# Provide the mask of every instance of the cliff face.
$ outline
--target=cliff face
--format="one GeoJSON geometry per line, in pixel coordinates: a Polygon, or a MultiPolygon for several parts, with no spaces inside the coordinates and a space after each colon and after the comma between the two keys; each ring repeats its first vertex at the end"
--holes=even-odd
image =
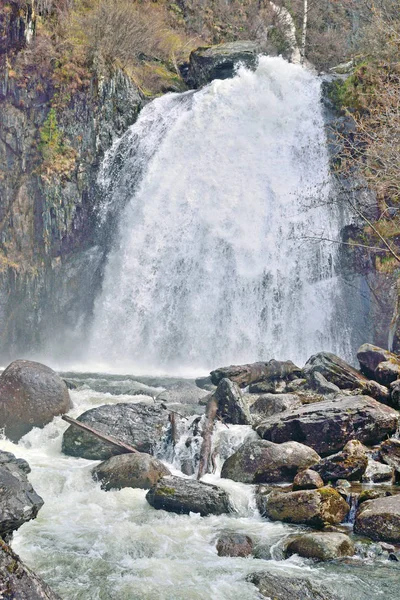
{"type": "Polygon", "coordinates": [[[90,310],[96,288],[99,284],[105,249],[105,230],[97,228],[97,217],[101,198],[97,192],[96,179],[99,162],[116,135],[121,135],[135,120],[142,105],[142,97],[135,85],[123,72],[117,70],[103,77],[92,75],[89,81],[60,104],[59,91],[50,76],[31,74],[25,70],[23,78],[15,72],[14,66],[24,53],[35,25],[31,2],[11,2],[0,13],[0,316],[0,355],[4,360],[12,356],[37,353],[47,339],[59,346],[74,346],[73,333],[90,310]],[[87,293],[89,285],[94,293],[87,293]]]}

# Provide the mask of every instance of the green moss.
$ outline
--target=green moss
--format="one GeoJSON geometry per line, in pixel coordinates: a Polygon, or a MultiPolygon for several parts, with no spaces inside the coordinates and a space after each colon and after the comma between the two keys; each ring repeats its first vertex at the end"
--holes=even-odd
{"type": "Polygon", "coordinates": [[[174,495],[176,491],[174,488],[166,487],[159,487],[157,491],[159,495],[167,496],[174,495]]]}
{"type": "Polygon", "coordinates": [[[327,486],[320,488],[317,490],[320,495],[324,498],[337,498],[338,494],[334,489],[327,486]]]}

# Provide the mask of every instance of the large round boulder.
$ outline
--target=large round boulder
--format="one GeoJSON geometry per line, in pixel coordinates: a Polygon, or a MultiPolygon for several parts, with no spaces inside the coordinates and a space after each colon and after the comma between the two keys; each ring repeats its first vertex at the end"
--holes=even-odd
{"type": "Polygon", "coordinates": [[[278,444],[262,440],[257,440],[245,443],[231,456],[224,462],[221,473],[221,477],[231,479],[235,481],[252,484],[259,483],[268,483],[284,481],[292,481],[298,470],[302,470],[316,464],[320,459],[319,455],[312,449],[302,444],[295,442],[290,442],[278,444]]]}
{"type": "Polygon", "coordinates": [[[4,428],[6,436],[13,441],[17,441],[34,427],[43,427],[56,416],[66,413],[73,407],[66,384],[52,369],[40,363],[24,360],[16,360],[7,367],[0,377],[0,428],[4,428]]]}
{"type": "Polygon", "coordinates": [[[320,476],[315,470],[310,469],[306,469],[298,472],[293,481],[293,491],[308,489],[318,489],[324,486],[324,482],[320,476]]]}
{"type": "Polygon", "coordinates": [[[160,461],[146,453],[130,453],[114,456],[96,466],[92,471],[94,479],[101,482],[101,487],[106,490],[119,489],[127,487],[136,488],[149,489],[162,477],[171,474],[165,465],[160,461]]]}
{"type": "Polygon", "coordinates": [[[328,524],[337,524],[343,521],[350,509],[347,503],[337,491],[330,487],[326,486],[315,490],[305,490],[290,492],[271,491],[266,498],[265,507],[265,515],[273,521],[282,521],[290,523],[303,524],[320,528],[328,524]]]}
{"type": "MultiPolygon", "coordinates": [[[[78,420],[96,429],[102,433],[112,436],[132,446],[141,452],[153,454],[157,446],[164,440],[168,439],[170,432],[169,412],[162,407],[140,403],[122,403],[111,405],[103,405],[89,410],[79,416],[78,420]]],[[[94,460],[106,460],[110,457],[122,453],[117,448],[74,426],[70,426],[63,434],[62,451],[67,455],[94,460]]]]}
{"type": "Polygon", "coordinates": [[[399,418],[399,414],[393,409],[367,396],[342,396],[303,406],[271,416],[256,427],[257,433],[264,439],[279,443],[294,440],[311,447],[320,454],[327,455],[340,451],[349,440],[356,439],[363,443],[372,445],[379,442],[396,431],[399,418]]]}
{"type": "Polygon", "coordinates": [[[15,458],[14,455],[0,451],[0,537],[7,539],[17,529],[26,522],[36,517],[44,502],[41,497],[37,494],[27,478],[27,471],[29,471],[29,467],[26,462],[15,458]]]}
{"type": "Polygon", "coordinates": [[[326,561],[335,559],[346,556],[353,556],[355,552],[354,544],[346,534],[334,532],[313,532],[311,533],[306,533],[296,537],[290,541],[286,547],[286,555],[298,554],[300,556],[306,558],[311,558],[322,561],[326,561]]]}
{"type": "Polygon", "coordinates": [[[400,543],[400,495],[396,495],[363,502],[357,511],[354,529],[358,533],[369,537],[375,540],[387,542],[400,543]]]}
{"type": "Polygon", "coordinates": [[[242,557],[246,557],[252,555],[253,545],[253,541],[249,536],[238,533],[224,533],[218,538],[216,548],[219,556],[242,557]]]}
{"type": "Polygon", "coordinates": [[[186,479],[174,476],[166,476],[159,480],[146,494],[146,498],[150,505],[157,509],[161,509],[180,514],[199,513],[203,516],[211,514],[219,515],[230,512],[231,509],[228,496],[226,492],[216,486],[208,484],[191,479],[186,479]]]}
{"type": "Polygon", "coordinates": [[[363,445],[357,440],[351,440],[345,446],[343,451],[323,459],[316,465],[312,467],[322,478],[326,484],[330,481],[336,481],[340,479],[345,479],[351,481],[359,481],[366,470],[368,463],[368,458],[363,445]]]}

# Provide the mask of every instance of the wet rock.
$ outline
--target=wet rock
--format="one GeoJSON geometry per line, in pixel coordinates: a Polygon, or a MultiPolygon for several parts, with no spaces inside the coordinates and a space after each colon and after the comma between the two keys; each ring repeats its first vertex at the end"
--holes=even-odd
{"type": "Polygon", "coordinates": [[[297,554],[302,557],[307,558],[311,558],[322,561],[326,561],[335,559],[346,556],[353,556],[355,552],[354,544],[348,536],[342,533],[314,532],[301,535],[290,541],[286,548],[286,554],[289,556],[293,554],[297,554]]]}
{"type": "Polygon", "coordinates": [[[381,498],[393,495],[388,490],[380,489],[366,489],[361,492],[358,499],[358,505],[359,505],[369,500],[374,500],[380,498],[381,498]]]}
{"type": "Polygon", "coordinates": [[[286,387],[286,391],[289,392],[296,392],[302,390],[304,390],[307,386],[307,380],[302,378],[297,378],[287,383],[286,387]]]}
{"type": "Polygon", "coordinates": [[[290,361],[280,361],[272,360],[266,363],[260,362],[244,365],[222,367],[211,372],[211,378],[213,383],[217,385],[223,378],[227,378],[236,383],[241,387],[245,387],[253,383],[265,381],[288,380],[294,379],[300,377],[302,372],[300,368],[290,361]]]}
{"type": "Polygon", "coordinates": [[[224,533],[219,538],[216,545],[218,556],[245,557],[252,555],[253,545],[253,541],[249,536],[238,533],[224,533]]]}
{"type": "Polygon", "coordinates": [[[367,380],[365,376],[349,365],[343,360],[331,353],[325,352],[321,352],[311,357],[307,362],[303,369],[304,375],[312,387],[314,380],[314,373],[321,373],[326,380],[331,383],[342,389],[348,389],[352,390],[360,388],[367,380]]]}
{"type": "Polygon", "coordinates": [[[320,459],[317,453],[310,448],[296,442],[289,442],[281,444],[275,444],[268,441],[258,440],[245,443],[230,457],[226,460],[222,468],[221,477],[245,483],[267,483],[285,481],[291,481],[299,469],[304,469],[316,464],[320,459]]]}
{"type": "Polygon", "coordinates": [[[34,427],[43,427],[56,416],[67,412],[71,409],[72,405],[66,384],[53,370],[43,364],[24,360],[16,360],[7,367],[0,377],[0,427],[4,428],[6,436],[13,441],[17,441],[34,427]]]}
{"type": "Polygon", "coordinates": [[[95,480],[100,481],[102,489],[108,490],[125,488],[125,487],[149,489],[160,479],[164,476],[171,475],[170,471],[164,466],[162,462],[153,457],[148,454],[142,453],[130,453],[112,457],[98,465],[92,470],[92,474],[95,480]]]}
{"type": "Polygon", "coordinates": [[[165,390],[161,392],[157,395],[155,400],[158,402],[182,404],[186,404],[197,405],[201,399],[208,395],[207,391],[199,388],[193,383],[183,381],[174,383],[165,390]]]}
{"type": "MultiPolygon", "coordinates": [[[[158,444],[167,440],[170,431],[169,412],[162,407],[144,404],[121,403],[113,405],[104,405],[89,410],[79,416],[78,420],[91,426],[103,433],[113,436],[119,440],[131,445],[141,452],[153,454],[158,444]]],[[[92,460],[104,460],[121,453],[118,449],[71,425],[63,434],[62,450],[65,454],[92,460]]]]}
{"type": "Polygon", "coordinates": [[[386,386],[380,384],[373,380],[368,380],[361,391],[362,394],[367,395],[375,399],[380,402],[387,404],[391,404],[391,398],[389,390],[386,386]]]}
{"type": "Polygon", "coordinates": [[[268,599],[279,600],[339,600],[337,594],[333,595],[322,585],[304,576],[294,576],[281,572],[277,575],[270,573],[260,572],[262,573],[253,573],[248,576],[247,580],[255,585],[258,589],[260,593],[268,599]]]}
{"type": "Polygon", "coordinates": [[[311,388],[318,392],[322,394],[336,394],[340,392],[340,388],[336,385],[325,378],[323,374],[318,371],[314,371],[310,373],[308,378],[308,382],[311,388]]]}
{"type": "Polygon", "coordinates": [[[145,496],[150,505],[157,509],[161,509],[180,514],[199,513],[203,516],[210,514],[215,514],[217,515],[227,513],[231,510],[228,496],[226,492],[218,487],[190,479],[185,479],[173,476],[168,476],[159,480],[149,491],[145,496]]]}
{"type": "Polygon", "coordinates": [[[196,386],[200,388],[209,392],[211,392],[215,391],[216,387],[212,382],[211,377],[212,376],[208,376],[206,377],[201,377],[196,379],[195,382],[196,386]]]}
{"type": "Polygon", "coordinates": [[[214,395],[217,402],[219,416],[227,423],[247,425],[252,423],[252,421],[248,405],[238,385],[230,380],[225,378],[219,382],[219,383],[214,395]]]}
{"type": "Polygon", "coordinates": [[[375,444],[396,431],[399,416],[396,411],[366,396],[338,396],[338,397],[312,404],[302,406],[298,408],[271,416],[256,427],[256,431],[262,438],[278,443],[294,440],[309,446],[322,455],[331,454],[342,449],[346,443],[352,439],[356,439],[366,444],[375,444]]]}
{"type": "Polygon", "coordinates": [[[19,460],[9,453],[1,453],[0,454],[0,537],[8,539],[13,531],[17,530],[21,525],[30,520],[35,518],[43,504],[43,500],[36,492],[27,478],[27,462],[19,460]]]}
{"type": "Polygon", "coordinates": [[[336,481],[340,479],[346,479],[349,481],[359,481],[367,468],[368,460],[364,447],[358,440],[352,440],[347,443],[342,451],[336,454],[323,459],[316,465],[312,468],[321,476],[325,483],[332,481],[336,481]]]}
{"type": "Polygon", "coordinates": [[[6,600],[60,600],[60,597],[53,592],[42,579],[25,566],[18,556],[11,549],[11,548],[0,539],[0,597],[6,600]]]}
{"type": "Polygon", "coordinates": [[[314,489],[318,489],[324,486],[324,482],[318,473],[315,470],[309,469],[298,472],[293,481],[293,491],[302,490],[314,489]]]}
{"type": "Polygon", "coordinates": [[[330,487],[326,486],[315,490],[304,490],[285,493],[286,492],[273,491],[267,497],[265,509],[265,514],[273,521],[277,520],[291,523],[304,524],[320,528],[327,524],[337,524],[343,521],[350,509],[350,507],[338,492],[330,487]]]}
{"type": "Polygon", "coordinates": [[[390,404],[397,409],[400,409],[400,380],[396,380],[390,384],[390,404]]]}
{"type": "Polygon", "coordinates": [[[400,361],[396,358],[388,361],[382,362],[378,365],[375,371],[374,377],[379,383],[387,386],[388,385],[400,378],[400,361]]]}
{"type": "Polygon", "coordinates": [[[400,474],[400,439],[394,438],[390,438],[381,443],[379,450],[379,455],[383,462],[392,467],[400,474]]]}
{"type": "Polygon", "coordinates": [[[253,423],[262,421],[265,418],[278,413],[296,408],[302,404],[299,396],[292,394],[274,394],[263,394],[256,399],[250,406],[250,414],[252,415],[253,423]]]}
{"type": "Polygon", "coordinates": [[[374,378],[376,368],[380,363],[388,361],[392,359],[397,360],[397,356],[389,351],[374,345],[367,343],[358,348],[357,357],[360,364],[360,368],[362,372],[367,378],[372,379],[374,378]]]}
{"type": "Polygon", "coordinates": [[[393,467],[374,460],[370,458],[368,461],[368,464],[362,479],[363,482],[370,482],[374,483],[387,482],[393,482],[395,474],[393,467]]]}
{"type": "Polygon", "coordinates": [[[249,387],[249,392],[253,394],[257,393],[262,394],[281,394],[285,392],[287,385],[286,381],[282,380],[271,380],[269,381],[263,381],[252,384],[249,387]]]}
{"type": "Polygon", "coordinates": [[[209,83],[215,79],[226,79],[234,76],[236,66],[240,63],[244,64],[249,68],[255,68],[260,50],[259,45],[252,41],[235,41],[208,47],[199,48],[191,53],[190,57],[188,73],[185,77],[189,85],[197,88],[209,83]]]}
{"type": "Polygon", "coordinates": [[[387,542],[400,543],[400,495],[397,495],[363,502],[357,511],[354,529],[357,533],[367,536],[374,540],[387,542]]]}

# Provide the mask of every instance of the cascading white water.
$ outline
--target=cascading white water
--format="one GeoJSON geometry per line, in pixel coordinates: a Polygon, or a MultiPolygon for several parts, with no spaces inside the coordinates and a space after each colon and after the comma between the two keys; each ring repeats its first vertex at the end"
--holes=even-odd
{"type": "Polygon", "coordinates": [[[313,351],[330,350],[345,355],[346,336],[342,323],[341,342],[336,338],[334,325],[335,299],[340,292],[334,274],[335,248],[304,239],[316,233],[335,240],[341,227],[339,210],[326,204],[331,189],[318,78],[300,66],[289,64],[280,58],[261,58],[255,73],[242,68],[232,80],[216,81],[197,93],[166,95],[147,106],[136,124],[116,143],[106,158],[101,177],[106,194],[104,212],[126,203],[120,218],[117,238],[108,258],[102,292],[96,303],[88,356],[99,363],[125,365],[138,370],[179,370],[183,367],[209,369],[223,364],[273,358],[304,362],[313,351]]]}

